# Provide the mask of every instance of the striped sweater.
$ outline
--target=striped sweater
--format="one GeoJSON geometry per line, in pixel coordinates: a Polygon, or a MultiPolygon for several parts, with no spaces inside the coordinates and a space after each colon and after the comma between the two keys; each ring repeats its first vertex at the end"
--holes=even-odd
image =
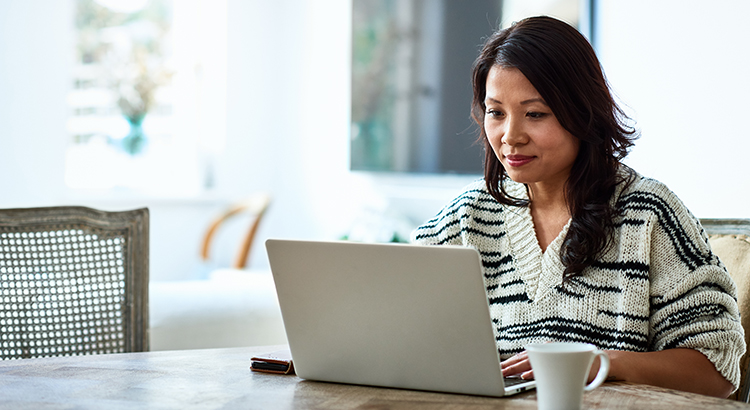
{"type": "MultiPolygon", "coordinates": [[[[580,275],[561,286],[564,267],[558,254],[569,224],[543,253],[537,241],[529,208],[502,205],[490,195],[482,179],[472,183],[454,200],[442,209],[437,216],[414,231],[411,242],[438,245],[449,244],[473,247],[480,252],[484,267],[484,279],[500,355],[503,359],[523,350],[526,344],[545,341],[576,341],[592,343],[602,349],[634,351],[655,351],[678,347],[693,348],[703,353],[736,389],[740,380],[739,360],[745,350],[744,333],[739,320],[735,286],[719,259],[711,252],[705,232],[699,222],[667,187],[659,182],[636,175],[634,182],[625,189],[620,185],[613,197],[622,216],[617,218],[612,246],[580,275]]],[[[528,198],[524,185],[509,181],[506,191],[516,198],[528,198]]]]}

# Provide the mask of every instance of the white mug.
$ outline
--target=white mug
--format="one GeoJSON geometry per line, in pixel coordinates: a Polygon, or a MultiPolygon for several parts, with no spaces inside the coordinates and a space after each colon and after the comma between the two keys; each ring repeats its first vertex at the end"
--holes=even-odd
{"type": "Polygon", "coordinates": [[[553,410],[581,409],[583,392],[593,390],[604,382],[608,374],[610,364],[608,355],[591,344],[559,342],[553,343],[529,344],[526,348],[536,382],[538,410],[553,410]],[[586,385],[586,381],[591,367],[596,356],[600,357],[600,365],[599,370],[595,378],[590,384],[586,385]]]}

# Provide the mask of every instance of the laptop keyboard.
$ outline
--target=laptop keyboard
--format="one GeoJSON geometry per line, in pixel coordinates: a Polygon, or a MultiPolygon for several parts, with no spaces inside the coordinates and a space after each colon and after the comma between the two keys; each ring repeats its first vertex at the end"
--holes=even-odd
{"type": "Polygon", "coordinates": [[[519,377],[505,377],[504,379],[504,383],[506,387],[526,383],[527,383],[531,380],[526,380],[519,377]]]}

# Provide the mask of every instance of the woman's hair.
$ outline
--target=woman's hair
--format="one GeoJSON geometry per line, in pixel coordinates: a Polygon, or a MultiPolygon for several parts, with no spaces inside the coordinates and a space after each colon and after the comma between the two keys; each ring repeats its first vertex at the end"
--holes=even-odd
{"type": "Polygon", "coordinates": [[[473,87],[472,118],[477,122],[485,149],[484,175],[488,190],[500,203],[517,206],[529,206],[529,201],[513,197],[506,192],[503,182],[509,177],[491,146],[484,127],[486,84],[489,71],[494,66],[519,69],[540,94],[564,129],[580,140],[580,147],[565,188],[566,197],[572,220],[561,249],[561,259],[565,267],[564,278],[578,274],[609,246],[613,222],[617,213],[610,201],[617,185],[623,181],[623,176],[619,173],[621,160],[625,157],[637,136],[636,131],[625,124],[627,117],[614,101],[594,50],[584,36],[568,24],[550,17],[531,17],[518,22],[506,29],[500,30],[487,39],[473,67],[473,87]]]}

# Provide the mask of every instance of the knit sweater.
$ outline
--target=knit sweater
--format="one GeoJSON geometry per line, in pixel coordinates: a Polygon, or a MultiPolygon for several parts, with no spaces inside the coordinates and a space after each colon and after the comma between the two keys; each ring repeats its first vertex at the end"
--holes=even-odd
{"type": "MultiPolygon", "coordinates": [[[[612,245],[588,268],[562,285],[563,267],[559,253],[570,222],[543,253],[537,240],[529,208],[502,205],[490,195],[483,179],[472,183],[454,200],[443,208],[436,217],[414,231],[411,242],[437,245],[448,244],[472,247],[480,252],[484,269],[484,280],[499,353],[502,359],[522,351],[527,344],[548,341],[589,342],[601,349],[647,352],[680,347],[696,349],[705,355],[722,375],[737,388],[740,381],[739,361],[746,348],[736,300],[736,289],[723,264],[711,251],[706,234],[699,222],[676,196],[662,183],[636,174],[632,184],[618,186],[613,197],[615,207],[623,213],[616,219],[612,245]]],[[[525,185],[509,181],[505,191],[517,198],[528,198],[525,185]]]]}

